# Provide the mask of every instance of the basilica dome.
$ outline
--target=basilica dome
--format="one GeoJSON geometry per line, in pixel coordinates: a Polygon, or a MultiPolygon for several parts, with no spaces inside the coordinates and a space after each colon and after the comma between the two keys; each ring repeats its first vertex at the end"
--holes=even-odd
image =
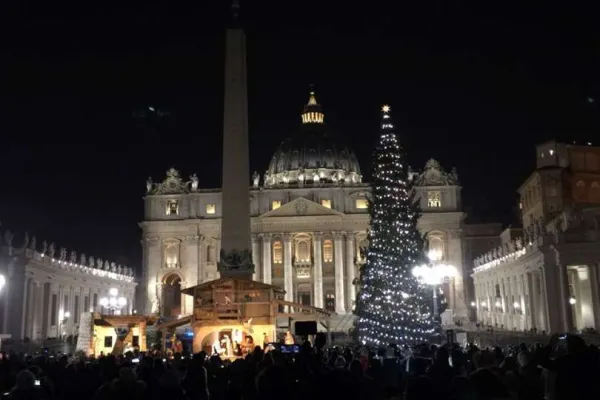
{"type": "Polygon", "coordinates": [[[265,175],[265,186],[316,184],[327,183],[345,185],[361,183],[362,177],[358,161],[353,151],[339,138],[329,132],[324,122],[324,114],[321,106],[317,103],[314,92],[310,91],[309,102],[304,108],[302,115],[302,124],[296,134],[284,140],[275,152],[265,175]]]}

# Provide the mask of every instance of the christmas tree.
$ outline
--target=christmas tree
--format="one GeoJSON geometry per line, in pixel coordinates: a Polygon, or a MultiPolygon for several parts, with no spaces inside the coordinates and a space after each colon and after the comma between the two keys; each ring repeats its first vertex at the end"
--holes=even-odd
{"type": "Polygon", "coordinates": [[[395,133],[389,106],[383,106],[380,138],[373,155],[372,182],[372,197],[369,207],[371,222],[367,261],[361,272],[361,287],[356,308],[358,336],[359,342],[368,345],[379,346],[391,343],[402,344],[414,344],[429,340],[434,333],[435,327],[431,310],[432,297],[412,274],[412,268],[424,262],[423,240],[416,226],[420,215],[418,205],[414,200],[414,194],[408,172],[407,160],[395,133]]]}

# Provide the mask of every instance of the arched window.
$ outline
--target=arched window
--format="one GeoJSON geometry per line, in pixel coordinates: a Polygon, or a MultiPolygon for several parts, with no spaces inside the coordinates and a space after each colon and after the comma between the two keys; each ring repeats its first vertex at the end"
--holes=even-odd
{"type": "Polygon", "coordinates": [[[282,264],[283,262],[283,249],[282,242],[280,241],[275,241],[272,246],[273,256],[273,263],[276,264],[282,264]]]}
{"type": "Polygon", "coordinates": [[[333,244],[331,240],[325,240],[323,243],[323,261],[327,263],[329,263],[333,262],[333,244]]]}
{"type": "Polygon", "coordinates": [[[296,242],[296,252],[295,256],[297,262],[309,262],[310,260],[310,245],[308,240],[307,239],[303,239],[296,242]]]}
{"type": "Polygon", "coordinates": [[[444,251],[444,243],[443,239],[439,236],[430,235],[428,236],[429,244],[429,251],[432,255],[435,254],[442,259],[444,259],[445,252],[444,251]]]}
{"type": "Polygon", "coordinates": [[[163,279],[162,292],[162,303],[163,309],[161,310],[163,316],[177,316],[181,314],[181,279],[179,275],[175,274],[170,274],[163,279]]]}
{"type": "Polygon", "coordinates": [[[166,268],[179,268],[179,257],[180,241],[173,239],[169,239],[164,242],[164,263],[166,268]]]}

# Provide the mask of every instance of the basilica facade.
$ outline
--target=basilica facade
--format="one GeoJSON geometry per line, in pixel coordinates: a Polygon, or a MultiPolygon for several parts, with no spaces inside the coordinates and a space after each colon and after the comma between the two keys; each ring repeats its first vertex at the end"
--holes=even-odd
{"type": "MultiPolygon", "coordinates": [[[[297,133],[284,140],[274,154],[267,170],[262,176],[255,172],[251,181],[249,204],[251,213],[252,255],[255,267],[254,280],[283,287],[286,300],[331,310],[350,321],[358,290],[358,281],[368,245],[369,214],[368,209],[370,186],[364,182],[360,166],[354,153],[341,138],[332,136],[325,123],[325,114],[312,91],[301,115],[301,123],[297,133]]],[[[195,174],[185,180],[176,169],[170,169],[161,182],[147,181],[145,204],[145,220],[140,224],[143,234],[143,272],[139,300],[144,303],[146,313],[160,312],[163,316],[175,316],[192,314],[192,299],[181,295],[181,289],[218,278],[217,265],[220,255],[222,202],[220,189],[202,189],[195,174]]],[[[468,303],[473,295],[469,281],[471,265],[467,258],[469,254],[482,252],[496,245],[492,238],[500,232],[496,225],[466,225],[461,200],[461,189],[456,171],[446,172],[436,160],[430,160],[422,171],[415,174],[417,198],[423,211],[418,230],[428,239],[430,247],[439,250],[444,262],[457,266],[459,275],[443,286],[452,319],[468,319],[468,303]]]]}

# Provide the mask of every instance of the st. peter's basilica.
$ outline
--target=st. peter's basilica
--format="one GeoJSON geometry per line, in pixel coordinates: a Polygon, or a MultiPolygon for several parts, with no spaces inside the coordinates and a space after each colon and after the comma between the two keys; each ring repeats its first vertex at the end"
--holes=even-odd
{"type": "MultiPolygon", "coordinates": [[[[353,309],[356,301],[358,272],[365,261],[364,250],[367,246],[369,184],[364,182],[360,166],[354,153],[341,138],[334,137],[327,128],[325,112],[312,90],[301,114],[301,123],[297,132],[283,141],[273,155],[268,168],[261,177],[256,171],[252,177],[249,203],[251,212],[252,254],[255,270],[254,279],[283,287],[286,300],[335,311],[338,316],[332,330],[344,331],[351,326],[353,309]]],[[[145,220],[140,224],[143,231],[143,274],[141,291],[146,313],[158,312],[167,317],[191,314],[193,305],[190,297],[181,295],[181,289],[217,278],[222,211],[220,189],[201,188],[195,174],[186,179],[176,169],[170,169],[163,180],[157,183],[148,180],[145,201],[145,220]]],[[[466,225],[461,200],[461,188],[456,171],[447,172],[432,158],[415,177],[417,198],[423,211],[419,224],[420,231],[428,240],[430,249],[440,250],[445,262],[457,267],[460,274],[443,287],[448,304],[446,319],[467,320],[473,295],[470,280],[472,254],[480,254],[498,245],[500,224],[466,225]]]]}

